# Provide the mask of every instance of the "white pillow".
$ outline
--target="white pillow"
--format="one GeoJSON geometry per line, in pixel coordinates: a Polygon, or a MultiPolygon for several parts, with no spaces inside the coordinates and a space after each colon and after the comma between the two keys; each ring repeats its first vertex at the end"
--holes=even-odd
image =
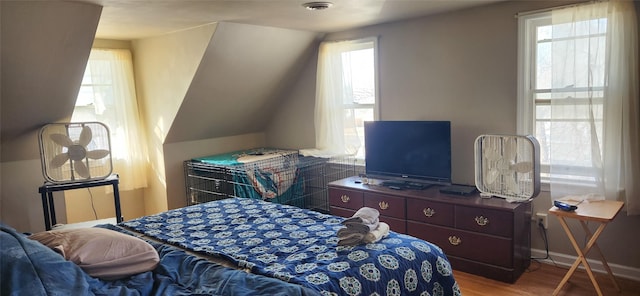
{"type": "Polygon", "coordinates": [[[149,271],[155,268],[159,262],[158,252],[148,243],[141,239],[112,230],[101,228],[80,228],[78,229],[64,229],[47,231],[34,234],[28,238],[38,241],[61,254],[66,259],[76,264],[91,276],[107,280],[113,280],[127,277],[139,273],[149,271]]]}

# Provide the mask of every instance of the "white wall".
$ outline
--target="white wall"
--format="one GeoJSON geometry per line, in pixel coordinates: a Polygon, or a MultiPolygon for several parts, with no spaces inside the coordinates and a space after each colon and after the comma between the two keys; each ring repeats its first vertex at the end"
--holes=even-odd
{"type": "MultiPolygon", "coordinates": [[[[35,160],[6,162],[1,163],[0,169],[3,171],[0,181],[2,185],[1,189],[0,210],[0,221],[9,225],[19,231],[24,232],[36,232],[45,230],[41,196],[38,191],[38,188],[43,185],[44,179],[41,168],[40,159],[35,160]]],[[[64,198],[61,192],[56,192],[54,195],[54,200],[57,211],[57,221],[63,223],[67,220],[64,210],[64,198]]]]}
{"type": "Polygon", "coordinates": [[[134,64],[140,108],[146,129],[147,143],[149,148],[148,155],[151,166],[148,176],[148,187],[145,191],[145,208],[147,214],[157,213],[168,209],[167,200],[166,170],[163,146],[164,140],[183,101],[208,45],[216,28],[215,24],[204,26],[161,36],[133,41],[134,64]]]}

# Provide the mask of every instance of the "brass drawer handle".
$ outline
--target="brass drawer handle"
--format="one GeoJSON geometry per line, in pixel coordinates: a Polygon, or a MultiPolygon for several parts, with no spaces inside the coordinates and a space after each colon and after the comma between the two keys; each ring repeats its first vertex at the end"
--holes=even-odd
{"type": "Polygon", "coordinates": [[[435,210],[429,207],[430,208],[425,208],[424,207],[423,212],[426,217],[431,217],[436,213],[435,210]]]}
{"type": "Polygon", "coordinates": [[[347,195],[342,195],[341,198],[340,198],[343,203],[348,203],[350,199],[351,198],[347,195]]]}
{"type": "Polygon", "coordinates": [[[389,208],[389,204],[386,202],[382,201],[378,203],[380,209],[385,210],[389,208]]]}
{"type": "Polygon", "coordinates": [[[475,219],[476,223],[481,226],[487,226],[485,225],[489,224],[489,219],[481,215],[482,216],[476,216],[475,219]]]}
{"type": "Polygon", "coordinates": [[[455,246],[459,245],[462,242],[460,238],[456,236],[449,236],[448,241],[449,239],[450,244],[455,246]]]}

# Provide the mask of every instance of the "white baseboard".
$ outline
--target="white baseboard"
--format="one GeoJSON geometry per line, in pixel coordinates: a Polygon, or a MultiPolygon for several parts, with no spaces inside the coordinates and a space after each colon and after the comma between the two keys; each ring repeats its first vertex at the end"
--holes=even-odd
{"type": "MultiPolygon", "coordinates": [[[[617,277],[624,278],[636,281],[640,281],[640,269],[607,262],[613,273],[617,277]]],[[[538,261],[548,264],[569,268],[571,267],[577,258],[578,257],[560,253],[549,252],[549,257],[552,259],[542,259],[538,261]]],[[[587,259],[591,269],[595,272],[606,274],[606,271],[601,261],[592,259],[587,259]]],[[[542,258],[546,257],[546,251],[538,249],[531,249],[531,256],[534,258],[542,258]]],[[[584,270],[584,266],[579,265],[578,269],[584,270]]]]}

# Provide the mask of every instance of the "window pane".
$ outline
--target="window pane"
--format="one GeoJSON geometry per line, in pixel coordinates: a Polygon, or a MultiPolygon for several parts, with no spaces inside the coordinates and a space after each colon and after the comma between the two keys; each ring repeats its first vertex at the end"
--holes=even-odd
{"type": "Polygon", "coordinates": [[[572,39],[557,41],[553,41],[552,52],[553,74],[552,87],[559,89],[567,87],[571,87],[604,86],[604,74],[605,44],[604,36],[599,37],[572,39]]]}
{"type": "Polygon", "coordinates": [[[537,39],[535,40],[539,41],[551,39],[552,34],[551,27],[552,26],[539,26],[536,31],[537,39]]]}
{"type": "Polygon", "coordinates": [[[373,48],[366,48],[368,49],[357,50],[346,52],[342,54],[345,80],[345,84],[350,86],[351,93],[344,98],[346,104],[356,103],[357,104],[375,104],[375,91],[374,58],[374,53],[373,48]]]}
{"type": "Polygon", "coordinates": [[[374,42],[369,41],[365,42],[356,42],[340,54],[342,70],[342,81],[341,85],[343,97],[344,118],[343,122],[345,147],[347,153],[354,153],[357,158],[364,158],[364,121],[374,121],[374,114],[376,98],[375,63],[374,42]]]}
{"type": "Polygon", "coordinates": [[[551,42],[543,42],[537,44],[536,51],[536,63],[535,67],[536,71],[536,78],[535,89],[550,89],[551,87],[552,60],[551,57],[551,42]]]}
{"type": "MultiPolygon", "coordinates": [[[[359,158],[364,158],[365,155],[364,150],[365,150],[364,143],[364,121],[374,121],[374,111],[373,107],[371,108],[346,109],[345,116],[349,117],[354,116],[353,117],[355,124],[355,128],[345,128],[345,136],[348,140],[350,137],[354,137],[358,139],[359,143],[362,143],[355,156],[359,158]]],[[[351,120],[350,118],[346,120],[351,120]]]]}
{"type": "Polygon", "coordinates": [[[606,33],[607,26],[607,22],[606,18],[600,18],[596,19],[586,20],[582,21],[570,22],[562,24],[557,24],[553,26],[553,38],[556,39],[582,37],[593,35],[604,34],[606,33]]]}
{"type": "Polygon", "coordinates": [[[551,141],[550,140],[550,130],[551,122],[548,120],[536,120],[535,129],[535,136],[539,143],[540,147],[540,163],[546,165],[550,164],[550,150],[549,146],[551,141]]]}
{"type": "MultiPolygon", "coordinates": [[[[597,122],[593,128],[590,123],[585,121],[566,120],[568,121],[556,121],[550,126],[553,130],[550,137],[551,147],[550,152],[553,156],[554,162],[560,165],[584,166],[589,167],[593,165],[592,161],[593,153],[591,148],[592,135],[597,136],[602,127],[601,122],[597,122]]],[[[601,157],[597,155],[597,160],[601,157]]]]}
{"type": "Polygon", "coordinates": [[[93,88],[94,87],[82,85],[80,89],[76,102],[75,106],[77,107],[82,106],[88,106],[93,105],[94,101],[94,97],[93,88]]]}

